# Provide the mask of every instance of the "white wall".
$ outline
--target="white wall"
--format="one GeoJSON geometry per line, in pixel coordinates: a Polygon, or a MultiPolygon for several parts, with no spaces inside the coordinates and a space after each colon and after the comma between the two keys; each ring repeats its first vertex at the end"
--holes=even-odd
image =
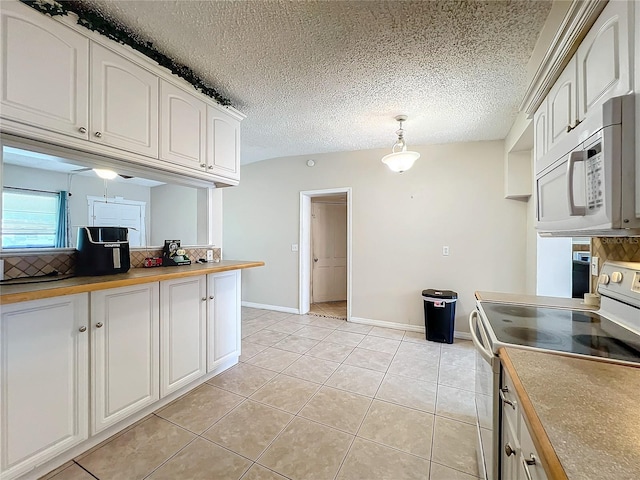
{"type": "MultiPolygon", "coordinates": [[[[77,227],[88,225],[88,213],[87,196],[94,196],[103,197],[105,192],[103,179],[78,175],[71,175],[71,188],[69,189],[68,174],[4,164],[3,169],[3,185],[8,186],[53,191],[68,190],[73,194],[69,198],[69,220],[71,227],[70,247],[76,247],[77,227]]],[[[107,182],[107,193],[108,197],[120,196],[128,200],[142,201],[147,203],[147,209],[146,228],[149,229],[149,216],[150,188],[146,187],[112,181],[107,182]]]]}
{"type": "Polygon", "coordinates": [[[537,295],[570,298],[572,297],[572,238],[565,238],[543,237],[537,236],[537,295]]]}
{"type": "Polygon", "coordinates": [[[352,316],[415,325],[423,325],[422,288],[452,289],[459,293],[456,330],[467,331],[466,317],[474,307],[474,290],[525,292],[525,264],[527,203],[503,199],[503,143],[497,141],[411,147],[423,155],[412,169],[403,174],[391,173],[379,160],[388,150],[371,150],[273,159],[243,166],[241,186],[224,190],[224,234],[225,258],[264,260],[267,266],[243,271],[243,301],[298,309],[298,253],[291,252],[291,244],[298,243],[299,227],[299,191],[352,186],[353,200],[352,316]],[[450,246],[450,257],[441,256],[443,244],[450,246]],[[309,157],[316,161],[316,167],[306,167],[309,157]]]}
{"type": "Polygon", "coordinates": [[[181,240],[181,246],[198,245],[198,190],[194,188],[175,185],[167,184],[151,188],[151,201],[153,206],[151,216],[151,228],[150,245],[164,245],[164,240],[181,240]]]}

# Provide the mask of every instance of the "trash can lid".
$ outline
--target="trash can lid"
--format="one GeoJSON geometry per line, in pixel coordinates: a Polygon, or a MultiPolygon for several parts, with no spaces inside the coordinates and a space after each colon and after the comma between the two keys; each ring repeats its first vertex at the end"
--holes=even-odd
{"type": "Polygon", "coordinates": [[[440,298],[445,299],[457,299],[457,292],[449,290],[426,289],[421,292],[423,296],[440,298]]]}

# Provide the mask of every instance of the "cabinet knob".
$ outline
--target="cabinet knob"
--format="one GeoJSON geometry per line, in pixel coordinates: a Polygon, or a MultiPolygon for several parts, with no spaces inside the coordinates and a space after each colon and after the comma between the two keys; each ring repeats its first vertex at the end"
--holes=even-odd
{"type": "Polygon", "coordinates": [[[204,296],[201,300],[204,302],[207,300],[206,296],[205,298],[204,296]]]}
{"type": "Polygon", "coordinates": [[[206,164],[202,163],[199,165],[203,168],[207,167],[206,166],[206,164]]]}
{"type": "Polygon", "coordinates": [[[211,295],[210,294],[209,299],[213,300],[215,298],[213,297],[215,296],[211,295]]]}
{"type": "Polygon", "coordinates": [[[98,322],[96,325],[97,328],[99,328],[103,327],[103,323],[102,322],[98,322]]]}
{"type": "Polygon", "coordinates": [[[87,329],[87,327],[85,326],[81,326],[80,328],[79,326],[79,331],[81,332],[85,332],[87,329]]]}
{"type": "Polygon", "coordinates": [[[211,165],[210,164],[207,168],[211,170],[212,168],[213,170],[213,166],[211,165]]]}
{"type": "Polygon", "coordinates": [[[100,138],[102,137],[102,133],[98,131],[94,133],[95,137],[100,138]]]}
{"type": "Polygon", "coordinates": [[[509,456],[513,455],[516,453],[509,443],[507,443],[504,448],[505,452],[506,455],[509,456]]]}
{"type": "Polygon", "coordinates": [[[79,127],[78,131],[81,133],[83,133],[83,134],[87,132],[87,129],[84,127],[79,127]]]}

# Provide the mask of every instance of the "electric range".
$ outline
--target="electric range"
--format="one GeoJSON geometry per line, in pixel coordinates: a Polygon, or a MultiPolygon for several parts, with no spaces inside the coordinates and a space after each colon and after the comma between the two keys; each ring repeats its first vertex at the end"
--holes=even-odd
{"type": "Polygon", "coordinates": [[[601,297],[601,306],[597,312],[587,308],[565,308],[525,304],[479,301],[469,319],[471,333],[476,349],[476,404],[478,439],[478,462],[484,480],[510,480],[501,477],[499,447],[500,443],[500,410],[501,366],[497,354],[500,347],[511,347],[560,353],[565,355],[594,358],[604,361],[638,366],[640,362],[640,263],[620,262],[605,262],[598,283],[598,292],[601,297]]]}

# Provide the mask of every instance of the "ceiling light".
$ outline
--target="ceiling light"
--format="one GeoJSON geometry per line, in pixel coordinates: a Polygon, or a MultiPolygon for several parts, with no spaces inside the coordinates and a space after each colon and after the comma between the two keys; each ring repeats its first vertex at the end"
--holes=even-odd
{"type": "Polygon", "coordinates": [[[117,174],[117,173],[111,170],[105,169],[98,169],[94,168],[93,171],[101,178],[109,180],[116,178],[117,174]]]}
{"type": "Polygon", "coordinates": [[[396,132],[398,139],[392,148],[392,153],[383,157],[381,161],[387,165],[389,169],[395,172],[401,173],[411,168],[416,160],[420,157],[419,153],[407,150],[406,142],[404,138],[404,131],[401,124],[408,119],[406,115],[399,115],[394,118],[399,122],[400,127],[396,132]]]}

